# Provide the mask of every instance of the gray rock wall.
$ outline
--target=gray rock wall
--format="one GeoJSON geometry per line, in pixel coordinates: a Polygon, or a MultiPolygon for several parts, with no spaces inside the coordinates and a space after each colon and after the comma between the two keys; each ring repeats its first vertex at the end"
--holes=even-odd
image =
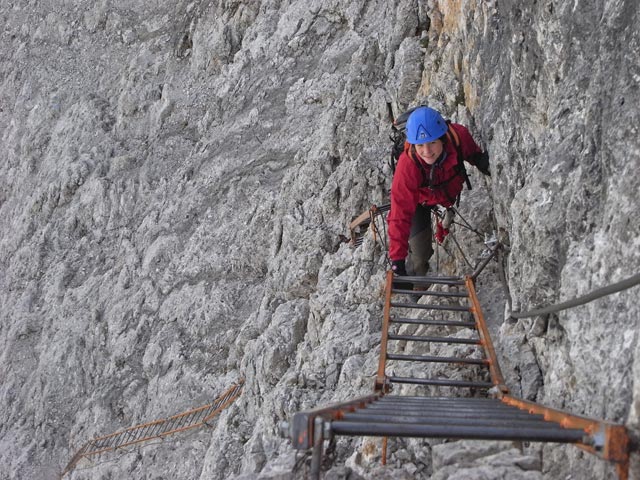
{"type": "MultiPolygon", "coordinates": [[[[485,231],[495,230],[512,245],[505,269],[513,309],[524,310],[573,297],[638,272],[638,189],[639,13],[634,1],[520,2],[505,1],[348,1],[53,2],[17,0],[3,4],[0,74],[0,356],[0,478],[54,478],[81,444],[92,437],[206,404],[241,375],[247,379],[244,395],[222,415],[214,428],[81,464],[71,478],[273,478],[290,475],[295,455],[278,435],[277,424],[295,411],[369,392],[377,363],[384,257],[371,238],[355,251],[340,240],[352,215],[388,199],[388,103],[396,111],[425,100],[469,128],[493,157],[490,181],[473,172],[474,191],[465,193],[462,208],[485,231]]],[[[494,266],[479,285],[496,330],[505,373],[514,393],[557,407],[637,426],[637,291],[631,290],[551,317],[503,323],[506,304],[494,266]]],[[[605,478],[612,470],[571,447],[531,447],[515,454],[508,446],[484,445],[464,462],[455,455],[473,446],[391,441],[390,466],[378,468],[378,441],[342,439],[336,446],[336,457],[357,475],[374,478],[412,476],[500,478],[558,478],[571,473],[584,478],[605,478]]],[[[468,248],[482,249],[472,237],[468,248]]]]}

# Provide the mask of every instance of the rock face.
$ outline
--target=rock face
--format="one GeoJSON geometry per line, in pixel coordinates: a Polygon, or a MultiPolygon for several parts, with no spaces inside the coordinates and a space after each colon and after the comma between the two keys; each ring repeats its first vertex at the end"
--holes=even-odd
{"type": "MultiPolygon", "coordinates": [[[[389,114],[424,101],[468,127],[493,159],[490,181],[473,172],[474,191],[465,192],[461,208],[485,231],[495,230],[512,248],[503,263],[510,298],[504,298],[495,266],[480,286],[494,322],[504,372],[514,393],[546,404],[640,428],[637,288],[550,316],[502,323],[509,306],[522,311],[572,298],[636,273],[640,264],[639,188],[640,14],[635,0],[517,2],[512,0],[344,1],[51,2],[15,0],[3,6],[0,51],[0,379],[0,479],[50,479],[58,475],[77,447],[90,438],[206,404],[241,375],[247,379],[243,396],[223,414],[213,428],[79,465],[71,478],[296,478],[294,453],[277,432],[277,423],[296,411],[370,392],[378,355],[384,256],[370,237],[356,250],[342,242],[348,220],[371,205],[387,202],[391,173],[387,167],[389,114]]],[[[511,445],[476,442],[430,443],[414,440],[392,443],[389,467],[379,468],[377,440],[341,439],[336,446],[337,465],[326,478],[546,478],[607,478],[612,468],[572,447],[536,446],[514,451],[511,445]]]]}

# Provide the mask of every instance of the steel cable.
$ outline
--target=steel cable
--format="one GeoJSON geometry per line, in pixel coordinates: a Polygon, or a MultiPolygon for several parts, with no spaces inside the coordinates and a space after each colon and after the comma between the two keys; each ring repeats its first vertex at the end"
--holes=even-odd
{"type": "Polygon", "coordinates": [[[469,261],[466,256],[465,253],[455,237],[453,231],[450,231],[449,234],[454,243],[458,249],[463,258],[465,262],[469,267],[473,269],[474,268],[469,261]]]}
{"type": "Polygon", "coordinates": [[[634,287],[640,283],[640,274],[636,274],[628,279],[597,289],[586,295],[567,301],[557,304],[527,312],[512,312],[509,317],[517,319],[544,315],[561,311],[570,308],[586,304],[601,297],[634,287]]]}
{"type": "Polygon", "coordinates": [[[372,225],[376,235],[379,237],[384,248],[385,255],[386,261],[389,267],[392,265],[391,261],[388,254],[389,249],[387,241],[387,236],[386,221],[384,217],[382,219],[382,223],[383,229],[382,233],[381,233],[377,223],[377,219],[378,215],[382,216],[383,212],[379,210],[375,212],[372,212],[371,217],[372,221],[372,225]]]}
{"type": "Polygon", "coordinates": [[[456,224],[473,232],[481,238],[484,238],[482,233],[473,227],[471,225],[460,213],[459,209],[455,208],[457,207],[452,207],[453,210],[455,214],[459,216],[460,218],[464,223],[464,224],[459,223],[454,220],[453,223],[456,224]]]}

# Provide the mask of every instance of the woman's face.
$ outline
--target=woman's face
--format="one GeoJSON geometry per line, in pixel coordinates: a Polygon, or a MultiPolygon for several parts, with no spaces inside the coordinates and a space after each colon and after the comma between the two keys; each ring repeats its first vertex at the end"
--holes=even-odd
{"type": "Polygon", "coordinates": [[[433,165],[442,153],[443,149],[443,142],[439,139],[423,144],[415,145],[415,149],[420,158],[430,165],[433,165]]]}

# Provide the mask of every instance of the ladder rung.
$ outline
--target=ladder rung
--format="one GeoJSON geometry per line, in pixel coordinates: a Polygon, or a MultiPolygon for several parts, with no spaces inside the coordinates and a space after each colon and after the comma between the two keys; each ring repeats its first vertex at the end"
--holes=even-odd
{"type": "Polygon", "coordinates": [[[398,377],[392,376],[387,378],[391,383],[412,384],[430,386],[447,386],[452,387],[475,388],[492,388],[494,385],[488,382],[479,382],[459,380],[455,380],[435,378],[431,379],[424,378],[398,377]]]}
{"type": "Polygon", "coordinates": [[[368,407],[362,410],[356,410],[360,412],[368,413],[372,415],[379,414],[391,414],[418,418],[427,415],[453,419],[465,418],[488,419],[498,417],[503,419],[544,421],[544,415],[534,415],[524,411],[519,411],[513,412],[509,410],[491,410],[479,411],[471,409],[461,409],[457,408],[443,409],[418,409],[409,410],[400,406],[397,406],[392,409],[388,407],[384,408],[374,408],[368,407]]]}
{"type": "Polygon", "coordinates": [[[419,336],[403,335],[388,334],[388,340],[400,340],[420,342],[446,343],[451,344],[459,344],[480,345],[481,341],[478,339],[467,338],[445,337],[419,336]]]}
{"type": "Polygon", "coordinates": [[[456,418],[430,417],[426,416],[422,417],[410,416],[403,415],[403,411],[397,411],[394,413],[354,411],[345,413],[342,418],[345,420],[360,421],[376,421],[394,423],[419,423],[437,425],[458,425],[497,426],[531,427],[542,428],[558,428],[558,424],[538,419],[491,417],[493,418],[466,418],[462,417],[456,418]]]}
{"type": "Polygon", "coordinates": [[[459,363],[479,365],[488,365],[488,361],[484,359],[463,358],[453,357],[424,356],[419,355],[387,354],[387,360],[410,361],[421,362],[444,363],[459,363]]]}
{"type": "Polygon", "coordinates": [[[394,282],[403,283],[410,283],[416,285],[434,284],[451,285],[465,285],[465,282],[458,277],[443,277],[437,276],[433,277],[421,276],[400,276],[394,275],[394,282]]]}
{"type": "Polygon", "coordinates": [[[466,306],[456,305],[449,305],[451,306],[441,305],[424,304],[414,303],[406,303],[392,302],[389,304],[393,307],[404,308],[410,308],[430,310],[455,311],[470,311],[470,307],[466,306]]]}
{"type": "Polygon", "coordinates": [[[458,292],[441,292],[430,290],[418,290],[396,289],[392,289],[392,293],[401,294],[419,295],[426,296],[452,297],[460,297],[458,298],[468,297],[468,293],[458,292]]]}
{"type": "Polygon", "coordinates": [[[427,403],[432,404],[466,404],[464,405],[490,404],[503,403],[499,400],[485,397],[456,397],[434,396],[426,396],[418,395],[408,396],[410,395],[388,394],[381,397],[376,403],[391,402],[400,401],[404,403],[408,403],[415,402],[421,404],[427,403]]]}
{"type": "MultiPolygon", "coordinates": [[[[427,409],[441,410],[446,409],[454,411],[467,410],[477,412],[491,410],[491,411],[500,410],[506,410],[513,412],[523,413],[530,415],[528,411],[521,410],[516,407],[513,407],[494,399],[488,399],[494,401],[483,403],[453,402],[406,402],[399,400],[393,400],[389,401],[381,399],[365,407],[367,408],[374,406],[378,407],[380,406],[384,407],[399,408],[411,410],[429,408],[427,409]]],[[[394,410],[394,414],[399,413],[394,410]]]]}
{"type": "Polygon", "coordinates": [[[396,437],[400,436],[415,437],[450,438],[514,440],[553,442],[585,442],[587,435],[584,430],[559,428],[554,429],[540,428],[459,426],[444,425],[381,423],[366,423],[340,420],[331,422],[332,431],[339,435],[363,435],[396,437]]]}
{"type": "Polygon", "coordinates": [[[394,317],[390,317],[390,322],[395,323],[426,325],[450,326],[455,327],[463,327],[474,328],[476,327],[475,322],[447,321],[441,320],[429,320],[406,318],[400,317],[396,318],[394,317]]]}

